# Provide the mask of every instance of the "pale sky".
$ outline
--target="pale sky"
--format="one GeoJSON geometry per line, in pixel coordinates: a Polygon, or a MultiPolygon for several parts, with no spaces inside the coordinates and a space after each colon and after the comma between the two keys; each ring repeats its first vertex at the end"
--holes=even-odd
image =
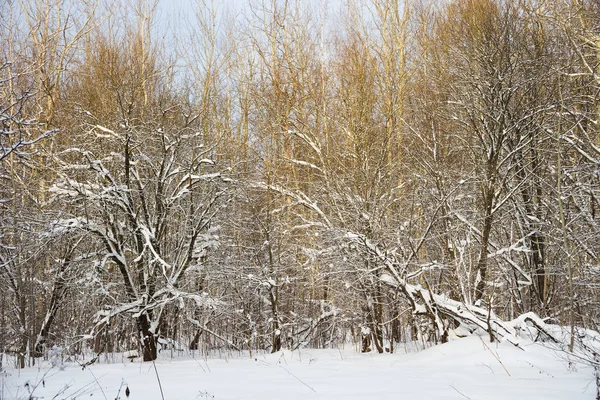
{"type": "MultiPolygon", "coordinates": [[[[162,34],[174,33],[176,37],[182,37],[181,34],[185,35],[186,27],[186,21],[192,21],[193,17],[193,11],[198,9],[198,4],[205,3],[208,7],[215,6],[219,13],[224,13],[230,16],[232,15],[251,14],[251,5],[260,6],[263,1],[266,7],[271,3],[272,0],[159,0],[157,10],[157,24],[158,31],[162,34]]],[[[315,18],[321,18],[323,13],[327,14],[325,25],[327,30],[334,30],[342,7],[347,1],[345,0],[299,0],[302,6],[308,6],[312,11],[315,18]]],[[[224,27],[218,22],[217,23],[217,29],[224,27]]],[[[286,0],[278,0],[282,3],[286,0]]]]}
{"type": "MultiPolygon", "coordinates": [[[[159,0],[158,9],[161,17],[169,19],[180,14],[189,14],[194,8],[192,4],[201,2],[202,0],[159,0]]],[[[250,4],[260,4],[262,0],[204,0],[207,5],[214,4],[219,11],[227,11],[234,14],[241,12],[250,11],[250,4]]],[[[345,0],[301,0],[301,4],[307,4],[316,12],[326,9],[329,17],[339,14],[340,8],[344,4],[345,0]]],[[[265,4],[269,4],[271,0],[264,0],[265,4]]]]}

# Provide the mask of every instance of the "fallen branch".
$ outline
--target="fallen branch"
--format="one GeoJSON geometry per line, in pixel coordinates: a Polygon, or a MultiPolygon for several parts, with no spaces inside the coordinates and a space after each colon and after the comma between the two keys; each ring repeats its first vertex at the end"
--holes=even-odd
{"type": "Polygon", "coordinates": [[[516,330],[510,325],[500,319],[492,312],[476,306],[464,304],[441,295],[433,293],[429,288],[424,288],[420,285],[413,285],[408,283],[401,273],[405,264],[401,263],[362,235],[352,234],[347,234],[346,238],[359,245],[372,257],[379,263],[386,272],[379,276],[380,281],[399,290],[412,306],[413,314],[428,316],[432,320],[440,338],[444,338],[446,334],[446,329],[443,322],[442,317],[449,318],[463,325],[481,329],[485,331],[490,331],[494,338],[500,341],[505,340],[521,349],[520,342],[516,330]]]}

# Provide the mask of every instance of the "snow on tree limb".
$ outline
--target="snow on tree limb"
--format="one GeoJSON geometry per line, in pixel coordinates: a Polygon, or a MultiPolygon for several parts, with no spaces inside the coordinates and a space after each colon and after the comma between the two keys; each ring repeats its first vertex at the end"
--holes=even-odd
{"type": "Polygon", "coordinates": [[[464,325],[481,329],[485,331],[492,330],[497,339],[505,340],[518,347],[520,343],[517,333],[514,328],[483,308],[465,304],[434,293],[428,288],[424,288],[420,285],[411,285],[402,277],[404,268],[397,260],[382,250],[362,235],[350,233],[345,237],[358,245],[385,267],[386,274],[381,275],[380,281],[400,290],[411,305],[415,314],[427,315],[435,325],[439,337],[443,338],[447,332],[441,317],[444,316],[452,319],[464,325]]]}
{"type": "MultiPolygon", "coordinates": [[[[19,151],[24,148],[32,145],[59,131],[57,129],[53,129],[45,132],[41,134],[35,138],[30,140],[26,140],[21,138],[14,143],[6,147],[0,145],[0,162],[10,155],[13,152],[23,156],[23,154],[19,151]]],[[[13,132],[5,131],[0,131],[0,137],[5,136],[10,137],[13,132]]]]}
{"type": "Polygon", "coordinates": [[[300,191],[293,191],[289,190],[277,185],[267,184],[263,182],[255,182],[251,184],[254,187],[266,190],[271,190],[280,194],[284,196],[294,198],[298,203],[298,204],[311,210],[317,213],[323,220],[326,226],[331,227],[332,225],[330,221],[324,212],[318,207],[317,203],[311,200],[307,195],[300,191]]]}
{"type": "MultiPolygon", "coordinates": [[[[500,256],[516,271],[526,280],[522,281],[519,281],[520,284],[525,285],[532,285],[532,281],[531,276],[527,273],[513,260],[509,257],[510,249],[501,249],[499,245],[490,240],[489,244],[492,248],[496,249],[496,253],[488,254],[488,257],[500,256]]],[[[459,213],[455,212],[456,217],[462,222],[469,226],[471,230],[472,230],[479,235],[481,235],[480,231],[468,221],[468,219],[463,216],[459,213]]]]}

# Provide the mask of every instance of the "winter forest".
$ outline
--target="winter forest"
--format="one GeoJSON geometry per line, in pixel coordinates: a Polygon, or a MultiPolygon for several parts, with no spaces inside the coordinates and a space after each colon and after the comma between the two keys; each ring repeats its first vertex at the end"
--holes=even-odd
{"type": "Polygon", "coordinates": [[[578,332],[600,329],[600,6],[595,0],[362,0],[331,1],[275,0],[249,1],[242,9],[225,2],[197,0],[182,12],[168,14],[159,2],[104,0],[6,0],[0,2],[0,351],[2,360],[19,368],[35,366],[57,345],[70,355],[104,354],[137,350],[144,361],[154,361],[161,349],[267,352],[354,344],[359,352],[394,353],[401,343],[412,341],[427,346],[478,333],[490,340],[513,343],[523,325],[535,328],[539,339],[557,341],[546,325],[564,326],[567,348],[585,347],[578,332]]]}

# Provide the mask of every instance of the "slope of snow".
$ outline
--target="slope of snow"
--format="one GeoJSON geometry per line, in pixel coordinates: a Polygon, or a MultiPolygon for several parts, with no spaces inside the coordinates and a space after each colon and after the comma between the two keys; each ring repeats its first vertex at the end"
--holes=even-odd
{"type": "MultiPolygon", "coordinates": [[[[166,400],[185,399],[303,399],[511,399],[570,400],[595,398],[595,385],[592,367],[567,362],[565,354],[531,343],[521,350],[507,343],[491,344],[478,337],[469,337],[414,353],[400,354],[360,354],[351,349],[340,350],[313,350],[287,351],[250,358],[166,360],[156,361],[156,366],[166,400]]],[[[29,399],[31,388],[35,387],[31,399],[126,399],[125,389],[128,385],[131,392],[129,399],[162,399],[153,363],[94,364],[84,370],[75,365],[68,365],[62,370],[45,365],[41,367],[22,370],[9,370],[4,379],[1,399],[29,399]]]]}

